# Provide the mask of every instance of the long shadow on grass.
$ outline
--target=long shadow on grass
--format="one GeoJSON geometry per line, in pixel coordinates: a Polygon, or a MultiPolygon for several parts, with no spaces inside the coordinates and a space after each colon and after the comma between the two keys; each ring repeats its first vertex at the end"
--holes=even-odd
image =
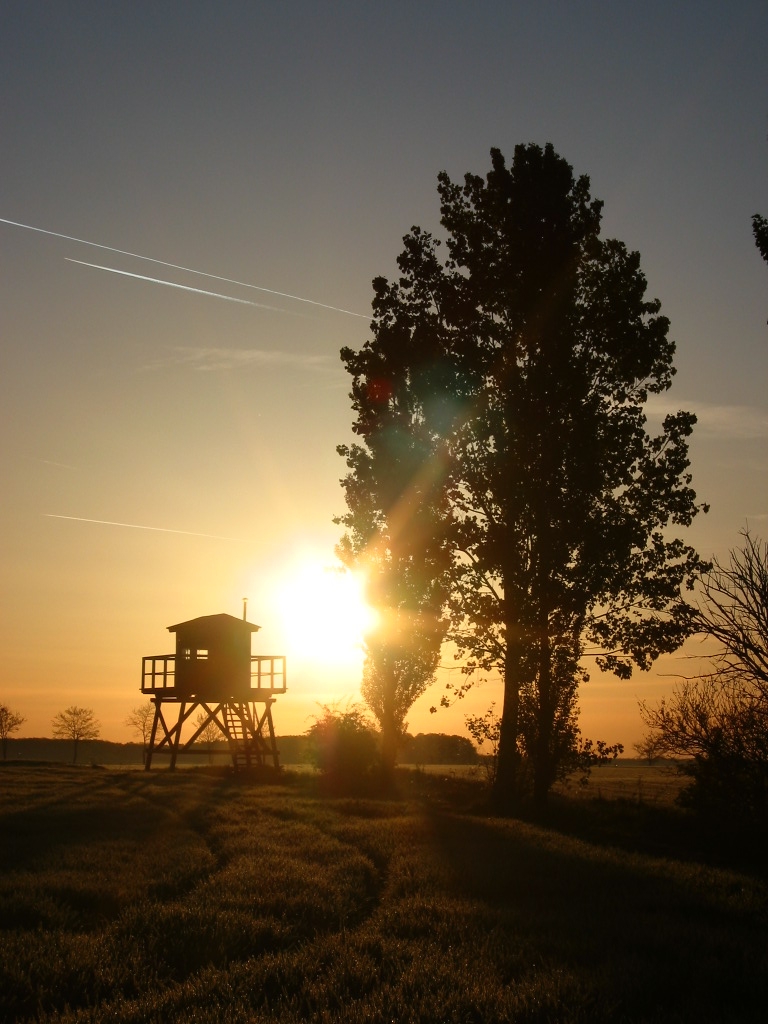
{"type": "Polygon", "coordinates": [[[544,811],[527,817],[529,821],[603,847],[617,848],[630,853],[640,853],[714,867],[727,868],[765,878],[768,874],[765,833],[753,828],[736,831],[720,822],[705,819],[673,807],[655,806],[632,800],[604,800],[600,799],[576,800],[555,796],[544,811]]]}
{"type": "Polygon", "coordinates": [[[768,1005],[767,898],[764,886],[726,872],[627,853],[578,840],[526,822],[486,820],[435,810],[431,815],[435,844],[448,869],[456,895],[481,902],[498,913],[501,927],[529,944],[533,954],[579,974],[609,995],[609,1002],[621,1009],[621,1019],[752,1020],[768,1005]]]}
{"type": "Polygon", "coordinates": [[[141,840],[180,818],[185,826],[195,829],[195,823],[203,819],[207,810],[220,796],[220,786],[213,779],[211,785],[201,786],[198,779],[174,779],[159,785],[156,780],[137,775],[94,774],[84,769],[76,784],[63,793],[57,779],[52,779],[52,789],[30,794],[29,806],[0,815],[3,840],[0,844],[0,871],[34,867],[35,863],[48,864],[57,850],[98,840],[113,839],[141,840]]]}

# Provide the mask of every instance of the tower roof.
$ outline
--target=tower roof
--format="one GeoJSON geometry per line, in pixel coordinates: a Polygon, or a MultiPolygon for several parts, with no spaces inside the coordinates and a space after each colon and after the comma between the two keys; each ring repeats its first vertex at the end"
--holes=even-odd
{"type": "Polygon", "coordinates": [[[173,633],[180,631],[185,632],[189,630],[194,632],[198,631],[212,633],[228,632],[238,630],[253,632],[258,631],[261,627],[226,613],[220,613],[199,617],[169,626],[167,630],[173,633]]]}

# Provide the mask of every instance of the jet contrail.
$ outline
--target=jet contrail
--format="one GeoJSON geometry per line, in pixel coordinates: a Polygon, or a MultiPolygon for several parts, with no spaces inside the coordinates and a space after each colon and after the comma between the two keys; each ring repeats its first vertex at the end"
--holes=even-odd
{"type": "Polygon", "coordinates": [[[162,532],[229,541],[235,541],[242,542],[242,538],[237,538],[165,528],[156,527],[110,521],[106,521],[87,518],[53,514],[43,514],[44,517],[97,524],[152,531],[157,532],[162,532]]]}
{"type": "Polygon", "coordinates": [[[111,267],[89,263],[71,258],[65,257],[65,261],[148,282],[161,284],[170,287],[206,296],[219,298],[231,302],[248,305],[252,307],[300,316],[303,314],[273,306],[220,293],[184,285],[178,283],[134,273],[111,267]]]}
{"type": "Polygon", "coordinates": [[[308,304],[343,314],[368,320],[372,317],[328,304],[248,283],[201,271],[142,255],[45,229],[25,224],[0,217],[0,222],[12,226],[94,247],[196,275],[250,289],[308,304]]]}

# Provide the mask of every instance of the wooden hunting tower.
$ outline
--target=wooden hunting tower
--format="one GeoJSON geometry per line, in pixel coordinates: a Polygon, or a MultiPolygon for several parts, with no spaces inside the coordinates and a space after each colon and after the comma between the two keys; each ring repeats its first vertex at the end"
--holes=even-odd
{"type": "Polygon", "coordinates": [[[178,755],[187,752],[212,722],[227,740],[234,768],[265,765],[269,760],[276,769],[279,763],[271,710],[275,695],[286,691],[285,656],[251,655],[251,635],[261,627],[223,613],[199,617],[167,628],[176,635],[176,653],[143,657],[141,692],[150,695],[155,711],[145,766],[149,771],[154,752],[170,753],[170,768],[175,768],[178,755]],[[182,730],[198,707],[202,710],[193,724],[195,728],[182,744],[182,730]]]}

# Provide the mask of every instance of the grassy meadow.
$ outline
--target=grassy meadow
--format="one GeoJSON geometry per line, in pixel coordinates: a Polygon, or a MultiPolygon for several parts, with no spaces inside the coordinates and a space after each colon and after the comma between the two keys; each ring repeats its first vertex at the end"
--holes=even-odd
{"type": "Polygon", "coordinates": [[[760,1021],[768,1004],[768,882],[759,857],[723,837],[693,828],[669,802],[675,784],[667,773],[631,774],[621,794],[618,775],[597,777],[586,792],[570,786],[539,821],[494,819],[487,811],[479,782],[430,772],[402,773],[400,792],[387,798],[324,795],[313,777],[290,773],[274,783],[250,781],[218,769],[145,772],[14,763],[0,766],[0,1021],[73,1022],[372,1022],[760,1021]]]}

